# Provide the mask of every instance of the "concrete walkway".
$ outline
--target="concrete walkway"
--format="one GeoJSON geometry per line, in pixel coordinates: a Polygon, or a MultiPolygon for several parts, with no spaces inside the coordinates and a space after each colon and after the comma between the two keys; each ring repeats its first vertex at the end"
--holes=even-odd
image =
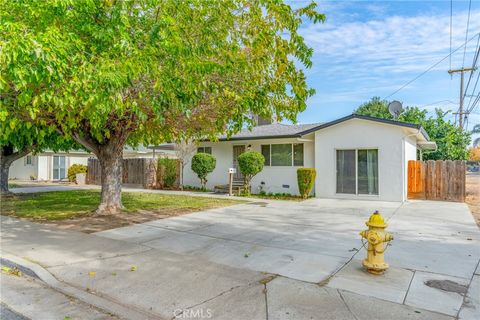
{"type": "Polygon", "coordinates": [[[437,312],[451,316],[457,316],[464,301],[465,292],[470,283],[479,281],[473,275],[480,259],[480,232],[466,206],[458,203],[418,201],[403,204],[398,203],[314,199],[300,203],[265,203],[261,201],[235,207],[218,209],[97,233],[102,236],[131,242],[153,248],[198,257],[233,267],[275,274],[304,282],[325,284],[329,287],[437,312]],[[389,231],[393,233],[395,240],[387,251],[387,259],[392,267],[384,276],[374,276],[364,272],[360,261],[366,256],[358,235],[370,213],[378,208],[390,223],[389,231]]]}
{"type": "Polygon", "coordinates": [[[151,318],[171,319],[175,316],[210,314],[216,319],[269,319],[451,319],[478,319],[480,314],[478,263],[480,259],[480,232],[464,204],[420,201],[403,204],[398,203],[312,199],[304,202],[261,201],[165,219],[89,235],[64,231],[33,223],[2,217],[2,255],[22,257],[41,266],[61,282],[77,288],[88,288],[88,293],[95,292],[96,296],[147,315],[151,318]],[[389,230],[396,238],[386,254],[391,267],[384,276],[373,276],[361,270],[361,260],[365,254],[358,235],[370,213],[378,208],[389,221],[389,230]]]}

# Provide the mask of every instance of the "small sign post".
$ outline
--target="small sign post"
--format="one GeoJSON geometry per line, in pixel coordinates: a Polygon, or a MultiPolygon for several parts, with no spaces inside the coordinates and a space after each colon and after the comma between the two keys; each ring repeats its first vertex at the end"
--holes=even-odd
{"type": "Polygon", "coordinates": [[[229,196],[233,196],[233,176],[236,172],[236,168],[229,168],[229,196]]]}

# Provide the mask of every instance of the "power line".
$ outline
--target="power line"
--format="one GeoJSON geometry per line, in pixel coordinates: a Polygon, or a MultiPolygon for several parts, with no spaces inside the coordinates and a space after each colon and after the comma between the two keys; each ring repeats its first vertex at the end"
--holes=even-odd
{"type": "Polygon", "coordinates": [[[452,51],[446,56],[434,64],[411,80],[406,83],[394,92],[383,98],[384,100],[394,95],[416,80],[421,77],[428,72],[445,60],[450,57],[456,52],[466,45],[478,35],[480,35],[480,32],[464,42],[463,44],[452,51]]]}
{"type": "Polygon", "coordinates": [[[422,104],[422,108],[425,107],[441,103],[456,104],[454,105],[458,104],[456,103],[451,100],[439,100],[441,101],[437,101],[423,105],[422,104]]]}
{"type": "MultiPolygon", "coordinates": [[[[467,22],[466,32],[465,41],[467,41],[469,28],[470,17],[471,9],[471,0],[469,2],[469,6],[467,22]]],[[[464,66],[466,51],[466,47],[468,46],[465,46],[464,51],[462,63],[462,69],[464,66]]]]}
{"type": "Polygon", "coordinates": [[[472,65],[472,69],[473,69],[470,73],[469,80],[468,80],[464,95],[465,97],[469,87],[469,85],[473,76],[474,72],[476,68],[477,62],[480,55],[480,33],[477,40],[476,50],[474,52],[474,57],[472,65]]]}

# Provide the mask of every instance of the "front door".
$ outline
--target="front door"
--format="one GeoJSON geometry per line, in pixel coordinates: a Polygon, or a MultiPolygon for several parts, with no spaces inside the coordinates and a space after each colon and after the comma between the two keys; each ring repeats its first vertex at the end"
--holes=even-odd
{"type": "Polygon", "coordinates": [[[66,178],[66,165],[65,156],[53,156],[53,180],[60,180],[66,178]]]}
{"type": "Polygon", "coordinates": [[[245,145],[236,145],[234,146],[233,147],[233,167],[236,169],[236,173],[234,175],[234,180],[239,180],[243,181],[245,179],[244,178],[240,171],[238,164],[238,156],[243,153],[245,152],[245,145]]]}

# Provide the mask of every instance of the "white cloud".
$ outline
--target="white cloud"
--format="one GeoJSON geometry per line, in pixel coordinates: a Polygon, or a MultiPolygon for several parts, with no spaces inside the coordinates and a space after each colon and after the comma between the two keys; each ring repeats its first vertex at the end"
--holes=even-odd
{"type": "MultiPolygon", "coordinates": [[[[336,72],[335,68],[348,66],[351,71],[359,72],[366,75],[372,72],[382,74],[386,73],[421,72],[450,52],[450,15],[423,15],[414,17],[392,16],[380,19],[333,24],[328,22],[322,25],[307,25],[300,31],[306,40],[315,50],[315,60],[322,70],[326,70],[322,64],[328,63],[334,67],[329,71],[336,72]]],[[[464,23],[467,19],[467,12],[455,14],[452,21],[458,22],[458,26],[454,25],[452,37],[452,48],[454,49],[463,44],[465,40],[465,27],[464,23]]],[[[470,19],[470,25],[469,38],[480,31],[480,11],[472,11],[470,19]]],[[[472,40],[467,47],[467,53],[466,64],[471,62],[476,40],[472,40]]],[[[461,65],[463,56],[463,48],[452,57],[452,66],[461,65]]],[[[313,74],[320,69],[312,69],[313,74]]],[[[436,68],[445,70],[444,66],[436,68]]],[[[377,10],[381,10],[380,6],[377,10]]]]}

